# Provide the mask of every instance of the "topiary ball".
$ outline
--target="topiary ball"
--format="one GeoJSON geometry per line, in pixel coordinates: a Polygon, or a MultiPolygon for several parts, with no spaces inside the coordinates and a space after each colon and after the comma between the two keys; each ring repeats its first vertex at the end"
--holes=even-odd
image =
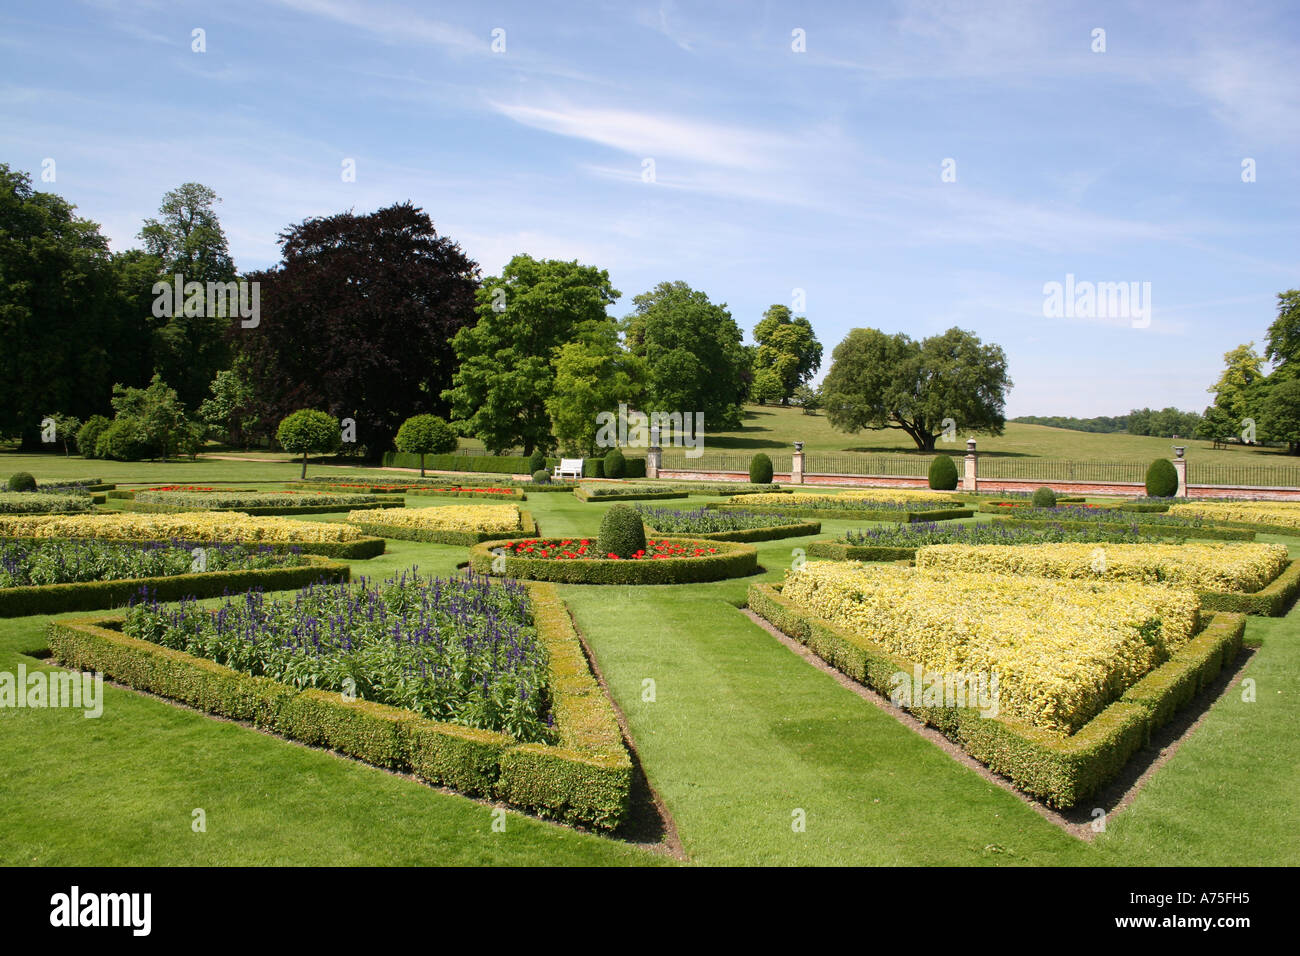
{"type": "Polygon", "coordinates": [[[749,469],[749,478],[751,483],[758,484],[767,484],[772,482],[773,476],[773,465],[769,456],[761,452],[754,455],[751,461],[749,469]]]}
{"type": "Polygon", "coordinates": [[[1170,460],[1161,458],[1154,460],[1147,471],[1145,486],[1147,495],[1153,497],[1171,497],[1176,495],[1178,488],[1178,476],[1174,465],[1170,460]]]}
{"type": "Polygon", "coordinates": [[[928,473],[928,479],[929,487],[934,490],[955,490],[958,483],[958,472],[955,464],[949,455],[943,454],[937,457],[931,462],[928,473]]]}
{"type": "Polygon", "coordinates": [[[1055,508],[1057,505],[1057,497],[1053,489],[1043,486],[1035,490],[1032,497],[1032,503],[1035,508],[1055,508]]]}
{"type": "Polygon", "coordinates": [[[622,504],[614,504],[606,513],[601,523],[597,539],[597,547],[600,556],[616,555],[620,558],[631,558],[636,552],[645,550],[646,542],[643,521],[640,514],[630,506],[622,504]]]}
{"type": "Polygon", "coordinates": [[[620,479],[626,476],[626,459],[619,448],[613,447],[605,456],[603,460],[603,473],[605,478],[620,479]]]}
{"type": "Polygon", "coordinates": [[[19,472],[12,475],[8,480],[8,487],[10,491],[32,491],[36,489],[37,485],[35,478],[29,473],[23,472],[19,472]]]}
{"type": "Polygon", "coordinates": [[[540,449],[535,449],[529,457],[529,472],[535,473],[546,469],[546,457],[544,452],[540,449]]]}
{"type": "Polygon", "coordinates": [[[551,476],[549,472],[544,469],[540,469],[532,473],[532,482],[535,484],[549,484],[551,481],[551,476]]]}

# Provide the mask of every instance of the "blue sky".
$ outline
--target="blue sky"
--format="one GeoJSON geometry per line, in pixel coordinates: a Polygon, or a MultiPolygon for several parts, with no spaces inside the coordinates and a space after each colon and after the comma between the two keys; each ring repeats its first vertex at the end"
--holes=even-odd
{"type": "Polygon", "coordinates": [[[10,5],[0,15],[0,159],[36,175],[54,158],[57,191],[102,225],[117,249],[127,248],[166,190],[191,179],[214,187],[237,266],[257,269],[278,260],[277,233],[305,217],[412,200],[491,274],[517,253],[579,260],[606,268],[623,296],[612,313],[627,314],[633,296],[663,280],[682,279],[727,304],[747,335],[766,307],[804,289],[806,310],[828,355],[849,329],[865,325],[922,337],[958,324],[1007,349],[1013,381],[1008,414],[1118,414],[1140,405],[1203,408],[1225,351],[1243,341],[1261,342],[1279,291],[1300,286],[1300,6],[1284,3],[983,3],[910,0],[888,3],[364,3],[359,0],[269,0],[215,3],[98,1],[10,5]],[[1127,320],[1043,317],[1044,283],[1077,281],[1150,283],[1152,316],[1146,328],[1127,320]],[[1256,182],[1242,183],[1242,159],[1255,160],[1256,182]],[[342,181],[343,160],[356,160],[356,182],[342,181]],[[1105,29],[1106,52],[1092,52],[1094,29],[1105,29]],[[192,51],[193,29],[205,30],[206,52],[192,51]],[[943,160],[955,160],[956,181],[942,182],[943,160]],[[655,182],[643,182],[644,160],[654,160],[655,182]],[[804,31],[806,51],[792,50],[794,30],[804,31]],[[496,29],[504,30],[505,52],[491,49],[496,29]]]}

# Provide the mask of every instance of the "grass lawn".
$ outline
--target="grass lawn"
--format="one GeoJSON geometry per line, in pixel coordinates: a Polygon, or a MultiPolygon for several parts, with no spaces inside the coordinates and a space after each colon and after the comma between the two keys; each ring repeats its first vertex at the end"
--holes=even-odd
{"type": "MultiPolygon", "coordinates": [[[[1300,610],[1279,619],[1250,618],[1247,639],[1262,643],[1244,674],[1256,681],[1257,702],[1245,703],[1235,689],[1211,708],[1201,726],[1090,844],[1068,834],[793,654],[739,611],[750,578],[699,585],[646,588],[561,586],[629,723],[647,776],[666,803],[690,861],[701,864],[1060,864],[1064,865],[1297,864],[1300,850],[1294,838],[1300,814],[1300,610]],[[791,828],[796,809],[806,813],[806,832],[791,828]],[[654,702],[642,700],[646,680],[654,681],[654,702]]],[[[280,740],[128,691],[110,689],[98,721],[68,711],[0,709],[0,862],[11,864],[660,864],[672,861],[646,849],[510,813],[505,833],[493,833],[489,807],[345,759],[280,740]],[[207,833],[191,832],[193,809],[206,810],[207,833]]],[[[261,483],[296,478],[297,465],[271,461],[120,465],[42,457],[26,467],[39,477],[98,476],[117,481],[261,483]]],[[[466,548],[390,540],[386,555],[354,564],[354,574],[378,576],[416,564],[425,572],[448,573],[466,558],[466,548]]],[[[525,504],[546,535],[593,534],[606,507],[561,494],[538,494],[525,504]]],[[[0,670],[40,667],[46,617],[0,620],[0,670]]],[[[778,579],[807,537],[758,544],[763,578],[778,579]]],[[[412,498],[410,506],[451,507],[457,499],[412,498]]],[[[827,520],[819,538],[862,524],[827,520]]],[[[694,507],[717,498],[698,496],[672,505],[694,507]]]]}

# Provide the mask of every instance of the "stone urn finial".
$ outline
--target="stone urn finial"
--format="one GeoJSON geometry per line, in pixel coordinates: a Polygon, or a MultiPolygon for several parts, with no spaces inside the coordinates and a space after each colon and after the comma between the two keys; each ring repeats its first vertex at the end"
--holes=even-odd
{"type": "Polygon", "coordinates": [[[794,447],[796,452],[802,452],[804,443],[803,441],[794,441],[794,447]]]}
{"type": "Polygon", "coordinates": [[[1173,446],[1174,451],[1177,459],[1181,459],[1184,457],[1185,451],[1186,446],[1173,446]]]}

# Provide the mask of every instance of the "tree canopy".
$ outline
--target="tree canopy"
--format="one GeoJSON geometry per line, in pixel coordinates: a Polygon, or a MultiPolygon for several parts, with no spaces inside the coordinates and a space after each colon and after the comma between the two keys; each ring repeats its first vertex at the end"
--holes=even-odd
{"type": "MultiPolygon", "coordinates": [[[[753,334],[757,346],[754,357],[754,365],[756,382],[766,371],[777,385],[777,399],[783,404],[788,404],[796,389],[806,384],[821,366],[823,348],[817,340],[810,321],[804,316],[795,317],[789,307],[775,303],[767,309],[762,320],[754,327],[753,334]]],[[[755,391],[762,400],[773,390],[767,385],[760,389],[756,384],[755,391]]]]}

